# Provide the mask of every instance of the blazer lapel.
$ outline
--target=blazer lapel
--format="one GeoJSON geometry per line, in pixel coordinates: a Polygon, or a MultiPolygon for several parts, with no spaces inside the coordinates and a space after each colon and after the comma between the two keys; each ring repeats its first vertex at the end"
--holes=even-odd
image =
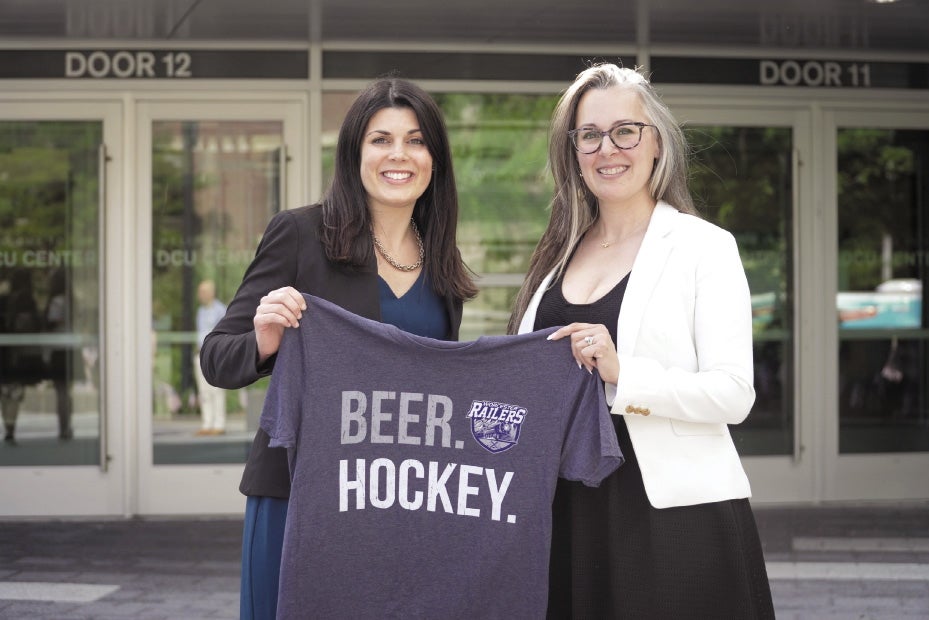
{"type": "Polygon", "coordinates": [[[634,352],[637,337],[647,303],[655,286],[658,282],[672,249],[672,244],[668,238],[678,211],[666,203],[659,201],[652,214],[649,225],[633,265],[619,316],[617,328],[617,350],[619,354],[630,355],[634,352]]]}
{"type": "Polygon", "coordinates": [[[554,271],[551,271],[544,279],[533,295],[527,308],[522,318],[518,331],[520,334],[534,331],[535,318],[541,299],[548,287],[554,275],[554,271]]]}

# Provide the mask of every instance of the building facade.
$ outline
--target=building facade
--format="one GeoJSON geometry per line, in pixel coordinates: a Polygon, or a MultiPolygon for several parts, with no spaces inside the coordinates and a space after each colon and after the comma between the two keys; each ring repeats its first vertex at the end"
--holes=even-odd
{"type": "Polygon", "coordinates": [[[271,214],[317,200],[329,179],[338,127],[355,94],[373,78],[392,73],[415,80],[437,97],[450,130],[461,209],[459,240],[466,262],[479,274],[480,296],[466,306],[461,338],[502,333],[532,250],[546,223],[551,181],[545,171],[548,120],[561,91],[592,61],[644,67],[684,127],[693,149],[692,188],[703,216],[734,232],[752,288],[757,402],[747,422],[732,430],[759,502],[803,503],[929,499],[929,310],[925,301],[929,267],[929,1],[838,0],[816,3],[721,0],[693,5],[685,0],[514,0],[506,4],[474,0],[453,6],[422,0],[375,3],[365,0],[155,0],[0,0],[0,383],[6,439],[0,446],[0,516],[228,514],[242,510],[237,481],[256,426],[266,383],[227,393],[225,433],[201,434],[195,367],[197,286],[210,279],[222,303],[231,299],[271,214]],[[15,320],[23,298],[34,300],[34,323],[15,320]]]}

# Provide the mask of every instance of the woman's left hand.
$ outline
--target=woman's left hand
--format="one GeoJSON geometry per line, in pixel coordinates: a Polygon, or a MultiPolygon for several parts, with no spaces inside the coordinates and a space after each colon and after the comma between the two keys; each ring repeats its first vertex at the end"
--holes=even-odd
{"type": "Polygon", "coordinates": [[[551,340],[558,340],[569,336],[572,346],[572,353],[579,365],[591,372],[593,368],[597,368],[600,375],[604,382],[614,384],[618,383],[619,366],[617,350],[606,327],[601,324],[573,323],[555,330],[547,339],[551,340]]]}

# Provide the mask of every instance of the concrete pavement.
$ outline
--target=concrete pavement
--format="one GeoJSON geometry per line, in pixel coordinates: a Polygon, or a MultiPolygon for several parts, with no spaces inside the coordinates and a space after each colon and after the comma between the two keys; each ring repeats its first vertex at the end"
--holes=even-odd
{"type": "MultiPolygon", "coordinates": [[[[0,521],[0,618],[12,620],[193,620],[237,617],[241,518],[219,517],[173,519],[0,521]]],[[[912,620],[929,618],[929,503],[810,507],[755,507],[779,620],[912,620]]]]}

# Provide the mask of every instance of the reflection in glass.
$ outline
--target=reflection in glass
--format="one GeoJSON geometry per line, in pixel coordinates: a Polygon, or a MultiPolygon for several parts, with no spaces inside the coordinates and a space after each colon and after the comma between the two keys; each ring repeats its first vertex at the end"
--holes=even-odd
{"type": "Polygon", "coordinates": [[[484,334],[503,334],[532,252],[548,222],[552,183],[546,172],[549,120],[557,101],[557,96],[489,94],[440,94],[435,96],[446,117],[452,148],[459,194],[460,218],[458,240],[464,259],[482,277],[477,281],[482,291],[476,300],[466,304],[461,339],[472,339],[484,334]]]}
{"type": "Polygon", "coordinates": [[[280,209],[281,162],[283,145],[282,122],[157,121],[152,127],[152,194],[153,242],[152,319],[153,451],[155,464],[243,462],[258,424],[266,380],[239,391],[218,391],[198,384],[198,345],[225,310],[224,304],[233,297],[270,217],[280,209]]]}
{"type": "Polygon", "coordinates": [[[839,329],[839,445],[841,453],[908,452],[929,451],[929,361],[927,311],[924,301],[929,267],[929,222],[926,199],[929,188],[929,132],[885,129],[846,128],[838,130],[838,278],[837,321],[839,329]]]}
{"type": "Polygon", "coordinates": [[[30,466],[98,464],[100,459],[99,328],[99,299],[98,278],[100,191],[99,149],[102,139],[102,123],[90,121],[0,122],[0,405],[4,426],[4,440],[0,448],[0,465],[25,465],[30,466]]]}
{"type": "Polygon", "coordinates": [[[692,171],[691,189],[703,217],[728,230],[736,237],[752,294],[756,402],[746,421],[730,429],[741,455],[791,454],[793,450],[794,409],[793,404],[793,346],[794,339],[792,262],[793,258],[792,221],[792,131],[787,128],[750,127],[687,127],[687,136],[696,155],[692,171]]]}

